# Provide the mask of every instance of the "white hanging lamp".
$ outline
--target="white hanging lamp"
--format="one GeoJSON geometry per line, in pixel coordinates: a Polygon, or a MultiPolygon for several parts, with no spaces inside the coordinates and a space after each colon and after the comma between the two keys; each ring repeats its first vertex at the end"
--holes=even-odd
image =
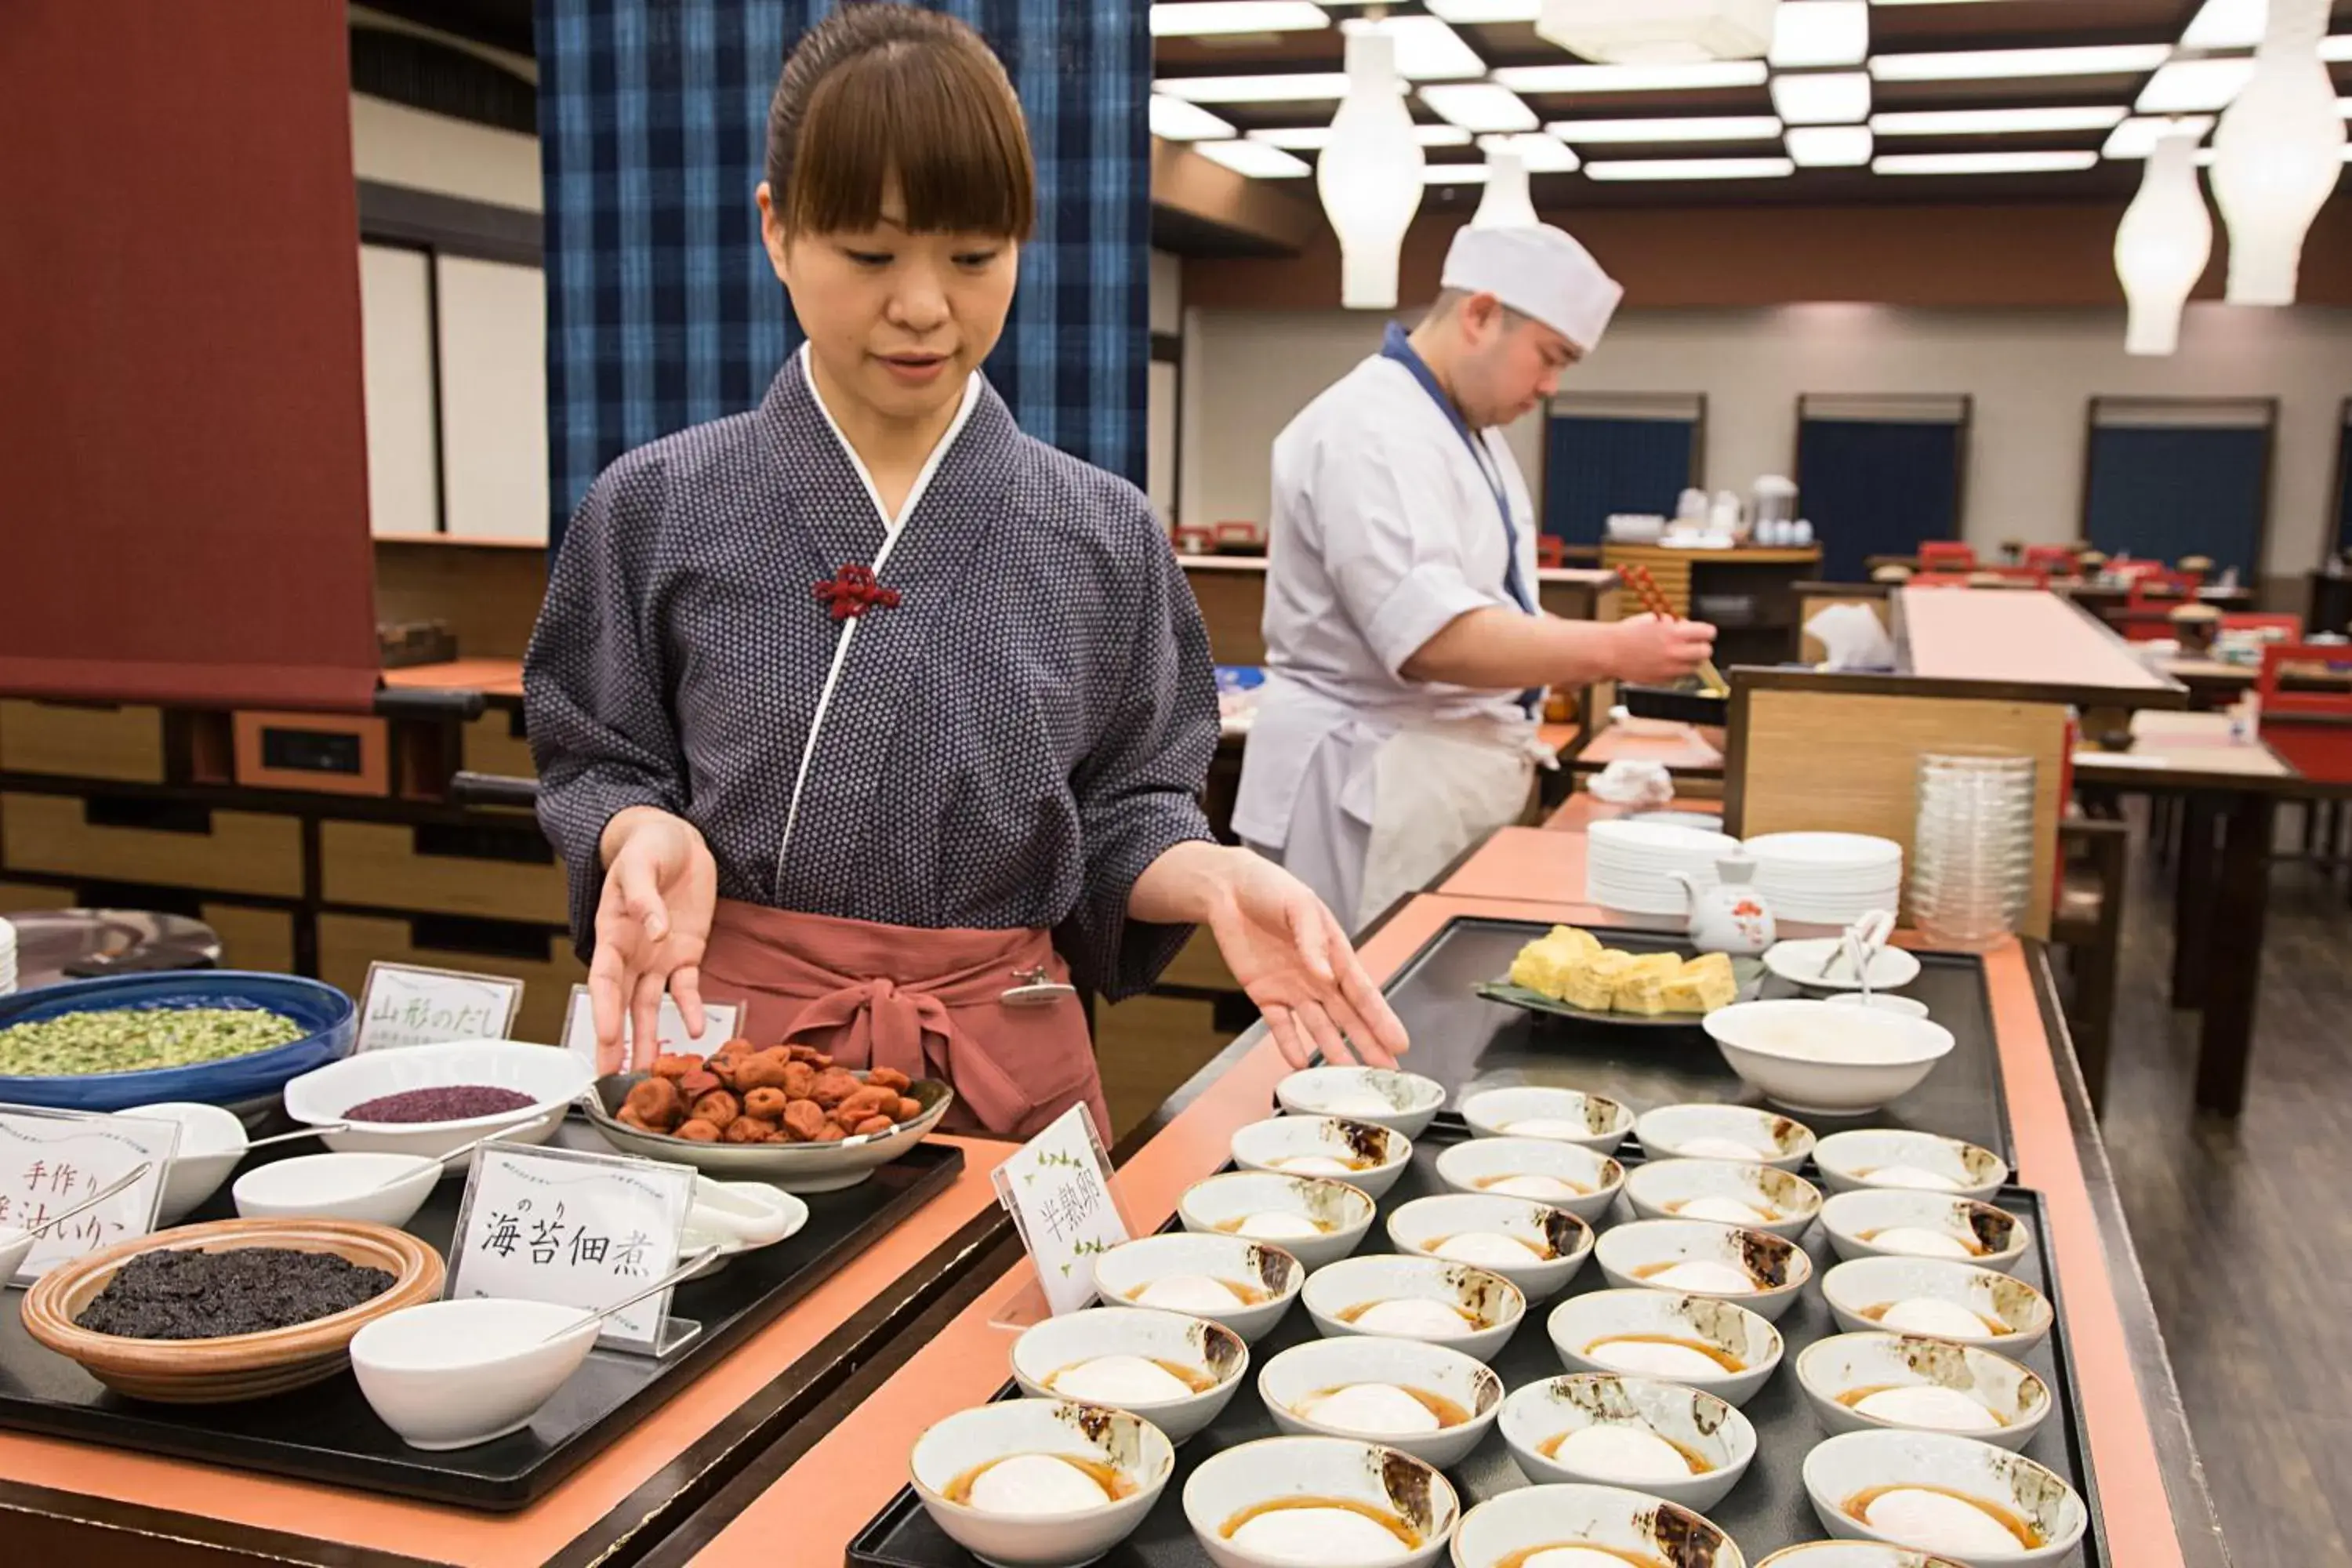
{"type": "Polygon", "coordinates": [[[1540,222],[1531,198],[1528,172],[1522,158],[1515,153],[1489,150],[1486,155],[1487,175],[1483,196],[1470,224],[1474,227],[1534,227],[1540,222]]]}
{"type": "Polygon", "coordinates": [[[2235,305],[2284,305],[2294,303],[2304,237],[2341,175],[2347,133],[2326,68],[2316,53],[2327,24],[2329,0],[2270,0],[2268,21],[2252,75],[2222,116],[2215,136],[2214,192],[2229,230],[2230,247],[2227,300],[2235,305]]]}
{"type": "Polygon", "coordinates": [[[1342,247],[1342,304],[1349,309],[1392,309],[1397,305],[1399,258],[1402,239],[1423,195],[1424,154],[1417,138],[1396,69],[1394,39],[1378,23],[1360,23],[1349,29],[1344,47],[1349,88],[1331,123],[1332,139],[1318,159],[1318,193],[1342,247]]]}
{"type": "Polygon", "coordinates": [[[1539,36],[1586,59],[1606,63],[1685,63],[1762,58],[1772,43],[1778,0],[1545,0],[1535,28],[1539,36]]]}
{"type": "Polygon", "coordinates": [[[2147,161],[2141,188],[2120,223],[2114,247],[2116,268],[2129,303],[2126,353],[2133,355],[2165,356],[2176,353],[2182,312],[2189,295],[2203,274],[2212,253],[2212,225],[2198,179],[2196,159],[2200,135],[2183,132],[2159,139],[2147,161]]]}

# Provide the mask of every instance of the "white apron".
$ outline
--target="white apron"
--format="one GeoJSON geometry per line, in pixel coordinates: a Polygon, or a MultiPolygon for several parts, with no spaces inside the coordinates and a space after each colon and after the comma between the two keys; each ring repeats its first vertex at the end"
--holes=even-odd
{"type": "Polygon", "coordinates": [[[1525,815],[1538,755],[1532,736],[1516,745],[1472,725],[1404,728],[1388,738],[1374,753],[1372,807],[1353,929],[1361,931],[1401,898],[1421,889],[1461,853],[1497,828],[1514,824],[1525,815]]]}

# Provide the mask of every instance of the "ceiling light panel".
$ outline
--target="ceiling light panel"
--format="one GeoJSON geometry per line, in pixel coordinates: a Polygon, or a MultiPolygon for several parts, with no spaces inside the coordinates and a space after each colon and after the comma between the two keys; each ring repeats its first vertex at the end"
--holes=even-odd
{"type": "Polygon", "coordinates": [[[1665,160],[1632,160],[1588,163],[1585,171],[1591,178],[1608,182],[1725,180],[1786,177],[1793,173],[1795,164],[1787,157],[1665,160]]]}
{"type": "Polygon", "coordinates": [[[2140,92],[2134,108],[2145,115],[2223,110],[2232,101],[2253,72],[2254,61],[2250,57],[2173,60],[2157,70],[2140,92]]]}
{"type": "Polygon", "coordinates": [[[1287,152],[1264,142],[1239,140],[1193,142],[1193,150],[1239,173],[1255,178],[1301,178],[1312,173],[1309,165],[1287,152]]]}
{"type": "Polygon", "coordinates": [[[2191,135],[2200,138],[2210,132],[2216,121],[2210,114],[2179,118],[2147,116],[2127,117],[2114,129],[2102,149],[2102,156],[2111,159],[2142,159],[2150,155],[2158,141],[2171,135],[2191,135]]]}
{"type": "Polygon", "coordinates": [[[1891,175],[1947,175],[2070,172],[2092,168],[2100,159],[2096,152],[2005,152],[1919,154],[1885,154],[1874,159],[1873,172],[1891,175]]]}
{"type": "Polygon", "coordinates": [[[2318,49],[2319,58],[2327,63],[2352,63],[2352,34],[2327,37],[2321,40],[2318,49]]]}
{"type": "Polygon", "coordinates": [[[1874,150],[1874,137],[1866,126],[1827,126],[1790,127],[1783,139],[1790,156],[1800,167],[1853,167],[1869,163],[1874,150]]]}
{"type": "Polygon", "coordinates": [[[1425,165],[1423,174],[1423,184],[1433,186],[1486,184],[1489,172],[1487,165],[1481,163],[1433,163],[1425,165]]]}
{"type": "Polygon", "coordinates": [[[1433,16],[1410,15],[1381,21],[1351,20],[1342,25],[1349,31],[1370,28],[1384,32],[1394,41],[1396,69],[1401,76],[1412,81],[1475,79],[1486,76],[1486,63],[1446,22],[1433,16]]]}
{"type": "Polygon", "coordinates": [[[1153,4],[1150,9],[1150,26],[1153,37],[1182,37],[1321,30],[1331,25],[1328,14],[1309,0],[1188,0],[1173,4],[1153,4]]]}
{"type": "Polygon", "coordinates": [[[1552,136],[1571,144],[1760,141],[1779,138],[1782,129],[1781,121],[1770,116],[1734,116],[1727,117],[1684,117],[1555,121],[1546,128],[1552,136]]]}
{"type": "Polygon", "coordinates": [[[2268,8],[2267,0],[2205,0],[2181,38],[2184,47],[2202,49],[2252,48],[2259,45],[2265,28],[2268,8]]]}
{"type": "Polygon", "coordinates": [[[2119,107],[2065,107],[1888,112],[1872,115],[1870,128],[1882,136],[1928,135],[1991,135],[2022,133],[2102,131],[2112,129],[2127,117],[2126,109],[2119,107]]]}
{"type": "Polygon", "coordinates": [[[1517,91],[1545,93],[1616,92],[1719,89],[1760,85],[1767,79],[1768,68],[1761,60],[1727,60],[1685,64],[1552,65],[1500,68],[1493,73],[1496,81],[1517,91]]]}
{"type": "Polygon", "coordinates": [[[1425,0],[1429,12],[1451,23],[1461,24],[1532,23],[1539,17],[1543,0],[1425,0]]]}
{"type": "Polygon", "coordinates": [[[1780,68],[1860,65],[1868,54],[1869,25],[1867,0],[1782,0],[1775,14],[1773,36],[1768,57],[1770,66],[1780,68]]]}
{"type": "Polygon", "coordinates": [[[1538,118],[1512,90],[1494,83],[1428,84],[1418,89],[1422,101],[1451,123],[1475,132],[1529,132],[1538,129],[1538,118]]]}
{"type": "Polygon", "coordinates": [[[1530,173],[1573,172],[1580,166],[1581,159],[1573,149],[1551,136],[1538,133],[1486,135],[1478,139],[1478,146],[1490,156],[1498,153],[1517,156],[1530,173]]]}
{"type": "Polygon", "coordinates": [[[1234,76],[1211,76],[1157,79],[1152,85],[1155,91],[1193,103],[1235,103],[1337,100],[1346,96],[1348,82],[1344,71],[1234,76]]]}
{"type": "Polygon", "coordinates": [[[1203,108],[1157,92],[1150,99],[1150,125],[1151,135],[1171,141],[1192,141],[1231,138],[1235,134],[1234,126],[1203,108]]]}
{"type": "Polygon", "coordinates": [[[1870,75],[1881,81],[1972,80],[2098,75],[2135,74],[2153,70],[2164,64],[2172,52],[2169,45],[2157,44],[1892,54],[1876,56],[1869,61],[1870,75]]]}
{"type": "MultiPolygon", "coordinates": [[[[1248,139],[1295,151],[1319,151],[1330,143],[1334,132],[1330,125],[1252,130],[1246,133],[1248,139]]],[[[1417,140],[1423,147],[1457,146],[1467,145],[1471,142],[1471,132],[1452,124],[1423,124],[1414,126],[1417,140]]]]}
{"type": "Polygon", "coordinates": [[[1790,124],[1855,124],[1868,118],[1872,103],[1872,82],[1866,72],[1844,72],[1781,74],[1772,77],[1770,89],[1773,105],[1780,119],[1790,124]]]}

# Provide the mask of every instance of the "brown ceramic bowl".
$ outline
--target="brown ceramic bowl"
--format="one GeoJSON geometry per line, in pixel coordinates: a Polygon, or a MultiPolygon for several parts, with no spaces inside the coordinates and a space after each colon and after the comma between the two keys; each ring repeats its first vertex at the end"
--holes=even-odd
{"type": "Polygon", "coordinates": [[[162,1404],[216,1404],[258,1398],[322,1381],[347,1366],[349,1342],[362,1325],[394,1310],[440,1298],[445,1263],[434,1247],[401,1231],[376,1224],[323,1219],[221,1221],[183,1227],[123,1243],[50,1270],[26,1291],[21,1312],[27,1331],[39,1343],[72,1360],[115,1393],[162,1404]],[[80,1329],[74,1321],[131,1258],[160,1249],[233,1250],[255,1246],[332,1253],[358,1265],[385,1269],[395,1277],[392,1288],[357,1307],[302,1324],[259,1333],[182,1341],[134,1339],[80,1329]]]}

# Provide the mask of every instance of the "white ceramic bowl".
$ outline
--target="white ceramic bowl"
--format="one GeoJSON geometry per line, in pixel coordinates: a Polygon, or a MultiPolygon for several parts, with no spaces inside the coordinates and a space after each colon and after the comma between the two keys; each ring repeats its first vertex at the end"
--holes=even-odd
{"type": "Polygon", "coordinates": [[[1391,1244],[1402,1253],[1433,1257],[1436,1244],[1464,1234],[1493,1233],[1523,1245],[1518,1258],[1475,1265],[1508,1279],[1531,1301],[1546,1300],[1566,1288],[1593,1249],[1592,1227],[1568,1210],[1514,1197],[1486,1194],[1446,1194],[1413,1200],[1399,1206],[1387,1216],[1386,1230],[1391,1244]]]}
{"type": "Polygon", "coordinates": [[[1339,1117],[1382,1126],[1415,1139],[1425,1131],[1445,1100],[1444,1086],[1424,1076],[1397,1069],[1326,1066],[1292,1072],[1276,1084],[1276,1100],[1286,1112],[1296,1115],[1339,1117]]]}
{"type": "Polygon", "coordinates": [[[1910,996],[1884,992],[1863,993],[1856,991],[1840,993],[1826,999],[1834,1005],[1866,1007],[1916,1018],[1927,1018],[1931,1015],[1927,1004],[1910,996]]]}
{"type": "Polygon", "coordinates": [[[1286,1433],[1351,1438],[1394,1447],[1442,1470],[1460,1462],[1474,1450],[1494,1425],[1505,1400],[1503,1381],[1483,1363],[1444,1345],[1419,1341],[1351,1336],[1307,1342],[1278,1353],[1262,1368],[1257,1382],[1259,1396],[1276,1426],[1286,1433]],[[1316,1395],[1359,1384],[1386,1384],[1447,1401],[1467,1415],[1465,1419],[1430,1433],[1402,1434],[1364,1431],[1327,1424],[1310,1412],[1316,1395]]]}
{"type": "Polygon", "coordinates": [[[0,1291],[5,1291],[8,1284],[31,1251],[37,1238],[34,1232],[16,1227],[0,1227],[0,1291]]]}
{"type": "Polygon", "coordinates": [[[1738,1076],[1774,1101],[1795,1110],[1849,1116],[1876,1110],[1916,1087],[1955,1046],[1951,1033],[1929,1020],[1906,1017],[1880,1009],[1844,1007],[1811,1000],[1783,999],[1735,1004],[1707,1015],[1702,1025],[1738,1076]]]}
{"type": "Polygon", "coordinates": [[[441,1161],[432,1157],[404,1153],[331,1152],[295,1156],[257,1165],[237,1178],[231,1192],[240,1219],[331,1218],[404,1226],[430,1195],[443,1174],[441,1161]]]}
{"type": "Polygon", "coordinates": [[[1636,1133],[1649,1160],[1701,1159],[1758,1163],[1789,1171],[1798,1170],[1817,1146],[1814,1133],[1802,1124],[1774,1111],[1741,1105],[1687,1103],[1659,1107],[1643,1113],[1636,1122],[1636,1133]]]}
{"type": "Polygon", "coordinates": [[[719,1254],[688,1279],[704,1279],[724,1268],[736,1255],[778,1243],[803,1229],[811,1213],[803,1199],[761,1182],[723,1182],[698,1174],[680,1246],[681,1256],[718,1247],[719,1254]]]}
{"type": "Polygon", "coordinates": [[[1393,1186],[1411,1160],[1412,1145],[1410,1137],[1371,1123],[1330,1117],[1284,1116],[1247,1124],[1234,1131],[1230,1143],[1234,1162],[1244,1170],[1298,1175],[1320,1175],[1353,1185],[1377,1200],[1393,1186]],[[1318,1170],[1291,1168],[1285,1163],[1299,1160],[1339,1163],[1344,1169],[1318,1170]]]}
{"type": "Polygon", "coordinates": [[[1759,1442],[1753,1424],[1717,1394],[1657,1379],[1609,1373],[1578,1373],[1521,1385],[1506,1401],[1500,1425],[1507,1444],[1522,1471],[1535,1483],[1572,1483],[1633,1487],[1696,1511],[1712,1507],[1736,1485],[1755,1457],[1759,1442]],[[1547,1450],[1571,1431],[1600,1426],[1637,1426],[1675,1445],[1706,1467],[1682,1479],[1633,1480],[1578,1468],[1547,1450]]]}
{"type": "Polygon", "coordinates": [[[1612,1153],[1633,1129],[1636,1118],[1631,1108],[1615,1100],[1571,1089],[1541,1085],[1484,1089],[1465,1097],[1460,1109],[1465,1119],[1478,1137],[1538,1138],[1578,1145],[1603,1154],[1612,1153]]]}
{"type": "Polygon", "coordinates": [[[1223,1450],[1202,1462],[1188,1479],[1182,1492],[1183,1514],[1215,1568],[1301,1568],[1302,1559],[1262,1555],[1239,1549],[1228,1539],[1227,1529],[1246,1512],[1290,1499],[1353,1502],[1403,1521],[1418,1537],[1421,1544],[1409,1548],[1400,1542],[1394,1554],[1352,1562],[1349,1568],[1428,1568],[1445,1550],[1460,1514],[1455,1489],[1439,1471],[1395,1447],[1329,1436],[1291,1436],[1260,1439],[1223,1450]]]}
{"type": "Polygon", "coordinates": [[[1818,1215],[1822,1201],[1821,1193],[1809,1182],[1789,1171],[1768,1165],[1702,1159],[1664,1159],[1633,1168],[1626,1176],[1625,1195],[1635,1215],[1642,1219],[1685,1218],[1717,1224],[1735,1224],[1793,1241],[1801,1237],[1818,1215]],[[1685,1214],[1686,1206],[1710,1199],[1737,1203],[1766,1217],[1754,1220],[1717,1220],[1708,1213],[1685,1214]]]}
{"type": "Polygon", "coordinates": [[[1805,1488],[1823,1529],[1838,1538],[1880,1541],[1951,1555],[1953,1548],[1934,1542],[1900,1540],[1856,1518],[1847,1508],[1860,1494],[1891,1487],[1921,1486],[1976,1498],[2011,1512],[2039,1534],[2044,1544],[2011,1551],[1964,1552],[1962,1560],[1978,1568],[2038,1568],[2061,1562],[2072,1553],[2087,1528],[2088,1511],[2083,1499],[2063,1479],[2036,1462],[1989,1444],[1943,1434],[1873,1430],[1831,1436],[1809,1452],[1801,1468],[1805,1488]]]}
{"type": "Polygon", "coordinates": [[[1551,1310],[1546,1329],[1568,1372],[1617,1373],[1624,1371],[1592,1354],[1594,1346],[1613,1339],[1669,1339],[1725,1354],[1738,1363],[1739,1371],[1724,1370],[1719,1375],[1677,1374],[1670,1381],[1714,1394],[1734,1406],[1743,1405],[1768,1381],[1782,1358],[1785,1342],[1769,1321],[1736,1302],[1639,1289],[1594,1290],[1569,1298],[1551,1310]]]}
{"type": "Polygon", "coordinates": [[[1821,1220],[1840,1259],[1849,1260],[1866,1256],[1941,1256],[1885,1244],[1883,1238],[1892,1230],[1922,1230],[1945,1236],[1974,1252],[1959,1260],[2002,1272],[2013,1270],[2032,1241],[2031,1228],[2021,1219],[1987,1204],[1944,1194],[1899,1189],[1870,1188],[1838,1194],[1824,1201],[1821,1220]]]}
{"type": "Polygon", "coordinates": [[[1327,1337],[1359,1336],[1388,1337],[1358,1326],[1355,1314],[1374,1303],[1408,1300],[1434,1301],[1456,1310],[1465,1319],[1460,1331],[1428,1337],[1481,1361],[1488,1361],[1504,1347],[1526,1313],[1526,1297],[1499,1273],[1423,1257],[1370,1255],[1339,1261],[1309,1276],[1303,1295],[1306,1308],[1320,1331],[1327,1337]]]}
{"type": "Polygon", "coordinates": [[[1814,1158],[1832,1194],[1868,1187],[1889,1187],[1937,1192],[1987,1202],[2010,1180],[2010,1166],[2000,1156],[1977,1145],[1931,1133],[1896,1130],[1866,1130],[1834,1133],[1819,1143],[1814,1158]],[[1937,1189],[1909,1175],[1912,1170],[1944,1178],[1953,1185],[1937,1189]]]}
{"type": "Polygon", "coordinates": [[[1946,1341],[1881,1332],[1853,1332],[1820,1339],[1801,1352],[1794,1367],[1801,1390],[1830,1433],[1874,1429],[1951,1430],[1864,1413],[1849,1402],[1862,1393],[1891,1388],[1941,1387],[1965,1396],[2000,1424],[1994,1429],[1963,1433],[2004,1448],[2021,1451],[2050,1414],[2053,1396],[2041,1376],[2003,1355],[1946,1341]]]}
{"type": "Polygon", "coordinates": [[[1231,1227],[1255,1215],[1295,1215],[1323,1227],[1318,1235],[1275,1240],[1310,1270],[1352,1253],[1370,1229],[1376,1213],[1374,1201],[1360,1189],[1338,1180],[1255,1171],[1238,1171],[1212,1175],[1188,1187],[1179,1199],[1178,1215],[1187,1232],[1234,1235],[1231,1227]]]}
{"type": "Polygon", "coordinates": [[[914,1488],[928,1513],[944,1532],[983,1562],[1011,1568],[1070,1568],[1091,1562],[1132,1532],[1149,1512],[1173,1475],[1173,1448],[1164,1433],[1132,1413],[1059,1400],[1022,1399],[1001,1401],[952,1414],[927,1428],[913,1447],[909,1466],[914,1488]],[[1028,1454],[1055,1455],[1107,1468],[1131,1489],[1126,1496],[1079,1512],[1003,1513],[982,1510],[946,1497],[955,1480],[993,1461],[1028,1454]]]}
{"type": "Polygon", "coordinates": [[[1888,1327],[1881,1319],[1886,1308],[1908,1300],[1943,1301],[1968,1310],[1985,1324],[1980,1337],[1943,1336],[2015,1357],[2021,1355],[2049,1336],[2055,1313],[2050,1302],[2033,1287],[2009,1275],[1968,1263],[1874,1256],[1839,1264],[1822,1275],[1822,1294],[1842,1331],[1849,1332],[1879,1331],[1888,1327]],[[1995,1332],[1993,1323],[2006,1324],[2006,1332],[1995,1332]]]}
{"type": "Polygon", "coordinates": [[[1728,1226],[1703,1220],[1659,1219],[1633,1221],[1615,1226],[1601,1237],[1594,1251],[1600,1267],[1613,1287],[1663,1289],[1671,1293],[1735,1300],[1769,1321],[1777,1321],[1795,1301],[1814,1271],[1811,1258],[1796,1244],[1765,1231],[1728,1226]],[[1748,1289],[1715,1292],[1653,1282],[1652,1275],[1680,1263],[1718,1263],[1749,1280],[1748,1289]]]}
{"type": "Polygon", "coordinates": [[[1233,1398],[1251,1363],[1247,1349],[1238,1333],[1210,1320],[1149,1309],[1098,1307],[1043,1320],[1022,1332],[1011,1349],[1013,1377],[1026,1394],[1035,1398],[1065,1398],[1052,1386],[1055,1376],[1081,1363],[1108,1355],[1136,1356],[1161,1363],[1191,1380],[1206,1380],[1207,1386],[1196,1393],[1168,1400],[1109,1402],[1151,1421],[1174,1445],[1182,1443],[1217,1417],[1233,1398]]]}
{"type": "Polygon", "coordinates": [[[156,1219],[157,1229],[173,1227],[216,1192],[246,1153],[248,1142],[247,1131],[239,1117],[221,1107],[199,1102],[166,1102],[130,1109],[121,1115],[178,1122],[182,1130],[167,1173],[156,1219]]]}
{"type": "Polygon", "coordinates": [[[362,1326],[349,1345],[352,1371],[372,1408],[408,1446],[435,1452],[468,1447],[520,1430],[577,1370],[595,1343],[600,1325],[578,1308],[521,1300],[477,1299],[428,1302],[393,1312],[362,1326]]]}
{"type": "Polygon", "coordinates": [[[441,1156],[489,1133],[502,1132],[502,1142],[542,1143],[562,1120],[567,1106],[593,1085],[593,1068],[559,1047],[503,1040],[476,1040],[375,1051],[349,1057],[289,1081],[284,1091],[286,1110],[295,1121],[316,1125],[347,1121],[350,1108],[383,1096],[414,1089],[474,1085],[509,1089],[532,1096],[531,1105],[499,1114],[437,1122],[353,1124],[348,1131],[321,1134],[326,1148],[338,1152],[382,1152],[441,1156]]]}
{"type": "Polygon", "coordinates": [[[1968,1568],[1953,1560],[1874,1542],[1845,1541],[1815,1541],[1787,1547],[1762,1561],[1755,1568],[1968,1568]]]}
{"type": "Polygon", "coordinates": [[[1652,1493],[1595,1484],[1538,1485],[1504,1493],[1474,1507],[1463,1519],[1455,1535],[1452,1559],[1454,1568],[1502,1568],[1545,1546],[1589,1544],[1632,1562],[1673,1562],[1680,1568],[1746,1568],[1746,1559],[1727,1533],[1695,1511],[1652,1493]]]}
{"type": "Polygon", "coordinates": [[[1515,1196],[1565,1209],[1590,1224],[1598,1221],[1607,1213],[1625,1181],[1625,1168],[1614,1158],[1574,1144],[1538,1139],[1481,1138],[1454,1143],[1439,1152],[1436,1172],[1444,1184],[1457,1193],[1498,1196],[1515,1196]],[[1497,1189],[1496,1184],[1516,1177],[1546,1178],[1565,1185],[1517,1192],[1497,1189]]]}
{"type": "Polygon", "coordinates": [[[1156,1281],[1177,1276],[1202,1276],[1241,1288],[1264,1299],[1191,1312],[1223,1324],[1252,1344],[1277,1323],[1299,1294],[1307,1273],[1294,1255],[1280,1247],[1223,1235],[1171,1233],[1150,1236],[1122,1244],[1096,1256],[1092,1268],[1094,1286],[1107,1306],[1134,1306],[1136,1294],[1156,1281]]]}

